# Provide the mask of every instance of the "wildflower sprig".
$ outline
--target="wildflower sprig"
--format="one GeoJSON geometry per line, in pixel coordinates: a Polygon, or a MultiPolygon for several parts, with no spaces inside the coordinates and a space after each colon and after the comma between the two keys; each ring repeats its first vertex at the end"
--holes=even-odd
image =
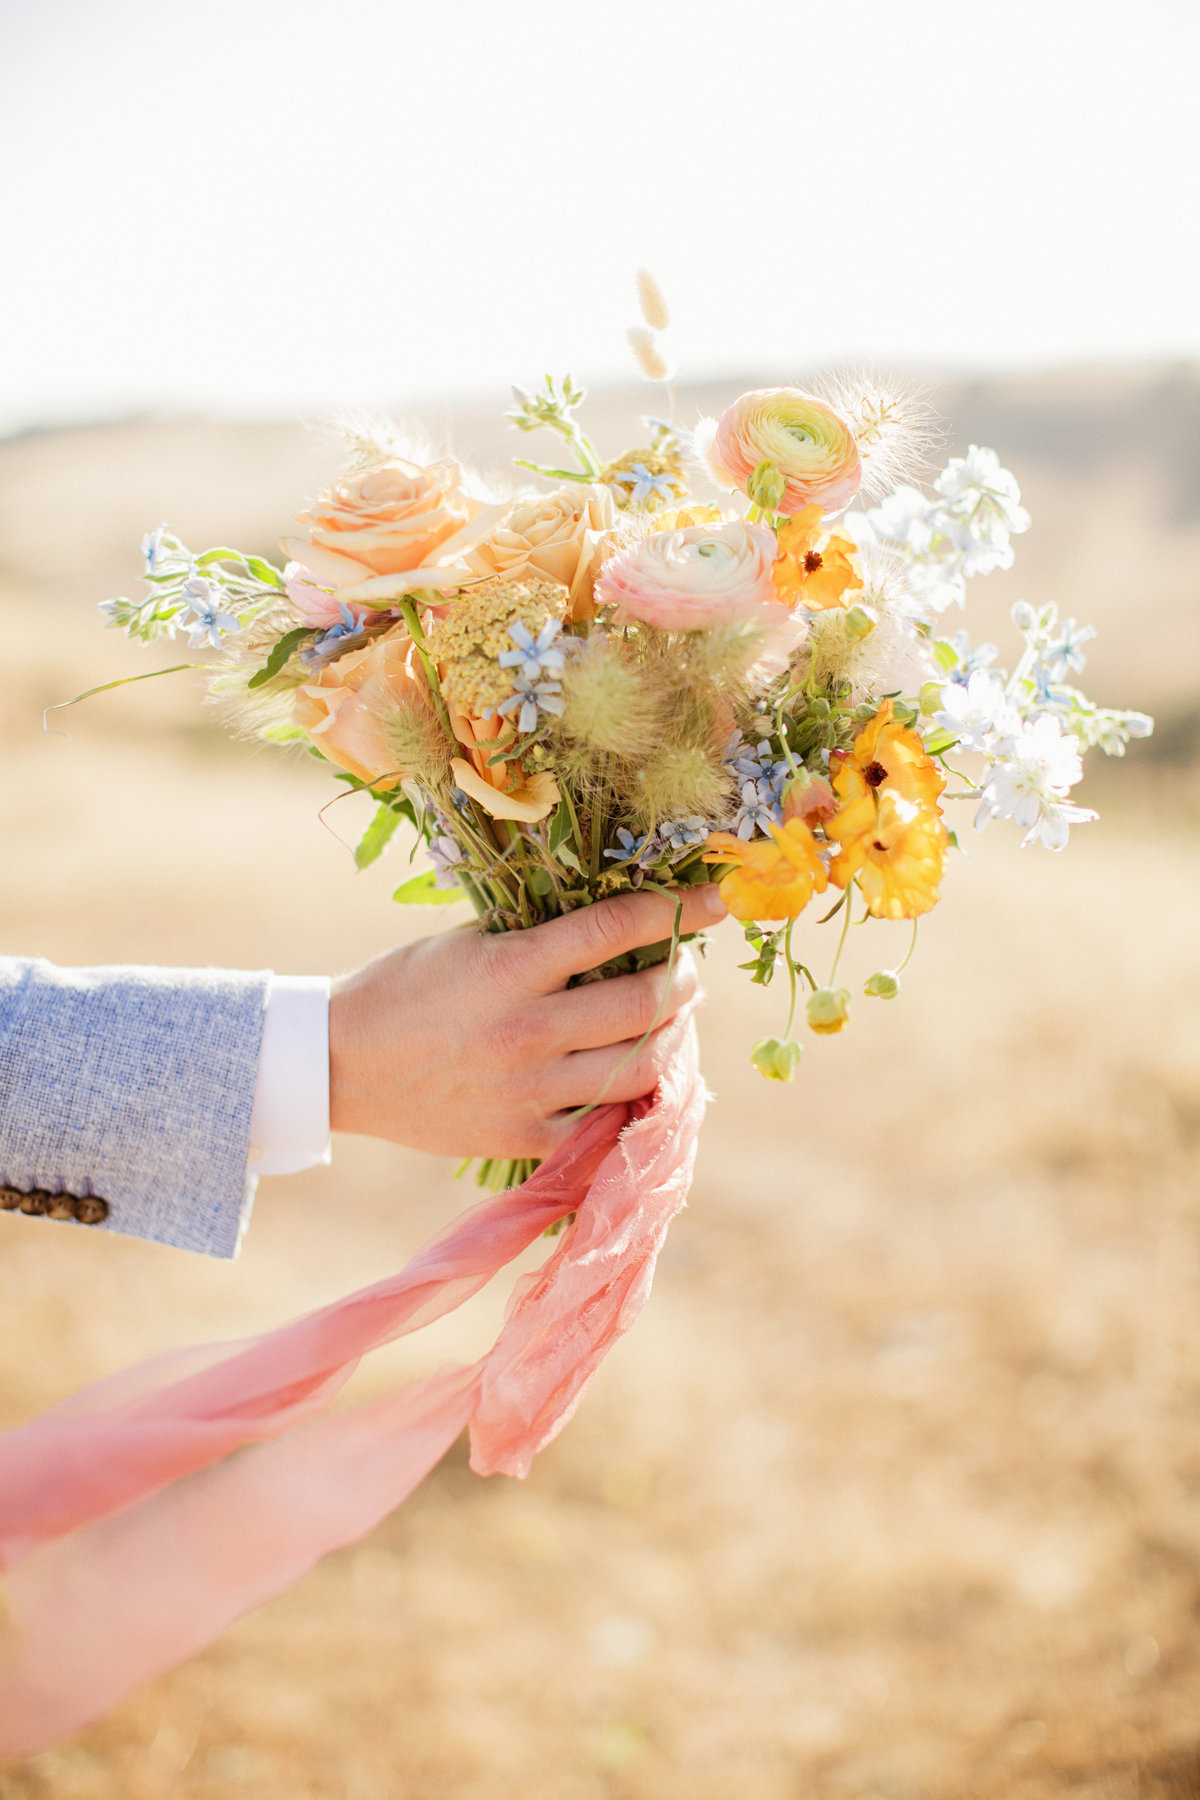
{"type": "Polygon", "coordinates": [[[223,638],[244,628],[252,618],[284,590],[284,575],[263,559],[221,546],[194,555],[164,524],[143,539],[144,577],[150,592],[140,603],[123,597],[99,603],[109,628],[123,630],[130,638],[144,643],[164,638],[173,639],[186,628],[191,647],[218,647],[223,638]]]}
{"type": "Polygon", "coordinates": [[[523,432],[549,428],[561,435],[580,461],[580,471],[548,467],[516,458],[516,465],[553,479],[592,483],[600,474],[602,465],[594,447],[573,416],[574,411],[586,398],[586,391],[568,374],[558,380],[547,374],[544,378],[544,391],[538,388],[531,393],[515,385],[512,389],[515,405],[504,415],[514,427],[523,432]]]}

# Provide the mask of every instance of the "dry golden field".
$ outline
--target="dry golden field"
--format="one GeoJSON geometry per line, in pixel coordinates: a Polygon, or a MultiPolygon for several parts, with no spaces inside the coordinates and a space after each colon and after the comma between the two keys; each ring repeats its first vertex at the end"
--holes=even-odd
{"type": "MultiPolygon", "coordinates": [[[[975,583],[976,609],[998,633],[1011,600],[1054,598],[1103,632],[1088,674],[1100,698],[1161,710],[1169,729],[1084,786],[1105,812],[1060,858],[1018,848],[1003,825],[966,845],[897,1004],[859,1002],[850,1032],[812,1045],[792,1088],[763,1084],[744,1060],[751,1039],[780,1027],[780,997],[744,986],[733,927],[716,934],[703,1032],[712,1104],[691,1203],[674,1228],[648,1312],[604,1367],[578,1417],[523,1483],[476,1480],[456,1452],[397,1515],[71,1745],[0,1772],[1,1800],[1151,1800],[1200,1796],[1200,832],[1193,771],[1200,703],[1200,376],[1180,369],[975,383],[942,394],[957,440],[991,442],[1019,473],[1035,522],[1012,572],[975,583]]],[[[41,727],[42,708],[90,684],[159,665],[98,626],[95,602],[137,581],[139,533],[165,516],[186,540],[270,547],[324,455],[295,426],[136,422],[0,443],[0,946],[65,962],[217,963],[301,971],[347,967],[431,922],[389,906],[398,856],[357,877],[348,854],[357,799],[316,818],[329,790],[314,766],[225,741],[184,676],[107,693],[41,727]]],[[[0,1423],[14,1424],[90,1379],[168,1344],[262,1329],[393,1269],[468,1197],[443,1163],[377,1143],[341,1141],[331,1169],[264,1183],[241,1261],[229,1266],[114,1236],[0,1216],[0,1423]]],[[[498,1293],[361,1371],[357,1394],[482,1347],[503,1302],[498,1293]]]]}

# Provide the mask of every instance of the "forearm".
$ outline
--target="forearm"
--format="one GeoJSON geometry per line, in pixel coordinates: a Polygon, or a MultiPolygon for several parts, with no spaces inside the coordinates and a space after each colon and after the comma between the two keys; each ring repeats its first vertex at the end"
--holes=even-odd
{"type": "Polygon", "coordinates": [[[134,968],[60,969],[42,961],[0,958],[0,1185],[11,1193],[55,1196],[61,1204],[39,1208],[66,1216],[65,1199],[106,1203],[100,1227],[225,1257],[235,1255],[254,1191],[248,1172],[251,1119],[269,978],[266,972],[134,968]]]}

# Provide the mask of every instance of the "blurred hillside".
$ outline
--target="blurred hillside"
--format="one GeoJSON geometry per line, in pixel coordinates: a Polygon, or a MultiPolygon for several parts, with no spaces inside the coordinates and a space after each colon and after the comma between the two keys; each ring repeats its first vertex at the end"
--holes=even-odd
{"type": "MultiPolygon", "coordinates": [[[[67,1748],[0,1773],[0,1800],[925,1800],[1193,1800],[1200,1791],[1200,1453],[1200,958],[1194,748],[1200,705],[1200,373],[1192,368],[1000,378],[935,389],[952,448],[986,442],[1016,471],[1034,520],[1011,572],[975,581],[964,624],[1006,647],[1010,603],[1051,600],[1101,631],[1084,681],[1101,699],[1163,713],[1169,728],[1084,784],[1105,811],[1060,857],[1020,851],[1006,826],[965,841],[897,1003],[857,1000],[850,1031],[810,1045],[793,1088],[765,1084],[746,1065],[749,1043],[782,1025],[781,996],[748,987],[733,927],[715,933],[702,1033],[712,1104],[690,1206],[673,1229],[648,1311],[602,1371],[578,1417],[523,1483],[475,1480],[457,1451],[396,1516],[67,1748]]],[[[442,923],[388,904],[403,851],[354,874],[355,798],[317,818],[331,791],[313,764],[226,740],[183,675],[109,692],[42,725],[42,709],[86,687],[173,661],[99,629],[96,601],[138,584],[140,535],[163,517],[191,544],[233,543],[267,552],[336,456],[297,425],[137,420],[0,442],[0,946],[72,963],[140,960],[312,970],[346,966],[442,923]]],[[[441,1163],[382,1144],[345,1140],[329,1168],[263,1184],[242,1258],[232,1267],[101,1234],[0,1216],[0,1425],[15,1423],[94,1377],[169,1344],[256,1331],[394,1269],[469,1197],[441,1163]]],[[[478,1351],[500,1316],[501,1291],[363,1369],[355,1393],[478,1351]]],[[[492,475],[538,443],[508,435],[496,405],[429,422],[492,475]]],[[[648,399],[646,388],[596,396],[599,436],[616,452],[648,399]]],[[[851,943],[853,985],[903,952],[897,927],[851,943]]],[[[750,380],[686,392],[680,416],[721,407],[750,380]]],[[[805,925],[805,952],[827,967],[830,934],[805,925]]]]}

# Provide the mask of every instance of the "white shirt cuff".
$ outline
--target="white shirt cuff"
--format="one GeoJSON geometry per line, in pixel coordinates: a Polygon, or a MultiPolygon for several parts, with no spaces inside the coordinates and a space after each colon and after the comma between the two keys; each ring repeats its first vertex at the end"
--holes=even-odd
{"type": "Polygon", "coordinates": [[[330,978],[272,976],[268,993],[250,1129],[249,1173],[254,1176],[290,1174],[330,1160],[329,1075],[329,1010],[330,978]]]}

